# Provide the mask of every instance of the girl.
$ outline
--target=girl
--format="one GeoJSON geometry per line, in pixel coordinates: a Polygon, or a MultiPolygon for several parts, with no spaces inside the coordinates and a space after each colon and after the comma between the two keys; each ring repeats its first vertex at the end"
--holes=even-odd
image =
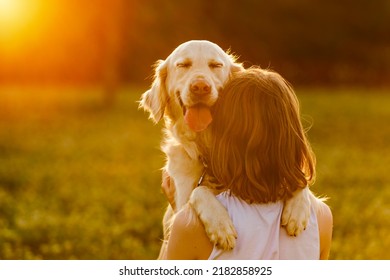
{"type": "MultiPolygon", "coordinates": [[[[294,191],[312,184],[315,177],[315,158],[305,134],[300,118],[298,99],[291,87],[278,73],[258,68],[250,68],[239,73],[227,83],[214,109],[211,136],[212,142],[208,155],[210,172],[225,189],[216,197],[227,209],[237,231],[236,247],[231,251],[223,251],[213,247],[206,234],[203,226],[189,206],[178,213],[173,224],[165,255],[165,259],[328,259],[332,234],[332,215],[329,207],[322,201],[313,197],[313,202],[309,223],[305,231],[297,237],[290,237],[281,226],[281,216],[284,200],[292,195],[294,191]]],[[[169,178],[164,178],[163,188],[169,199],[174,194],[174,186],[169,184],[169,178]]]]}

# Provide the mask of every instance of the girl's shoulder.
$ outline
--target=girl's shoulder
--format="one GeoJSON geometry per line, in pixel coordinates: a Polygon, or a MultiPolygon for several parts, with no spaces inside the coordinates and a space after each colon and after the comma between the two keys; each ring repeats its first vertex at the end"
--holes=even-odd
{"type": "Polygon", "coordinates": [[[171,235],[168,242],[167,253],[167,259],[207,259],[210,254],[213,247],[207,236],[203,225],[192,208],[190,206],[186,206],[175,215],[171,230],[171,235]]]}

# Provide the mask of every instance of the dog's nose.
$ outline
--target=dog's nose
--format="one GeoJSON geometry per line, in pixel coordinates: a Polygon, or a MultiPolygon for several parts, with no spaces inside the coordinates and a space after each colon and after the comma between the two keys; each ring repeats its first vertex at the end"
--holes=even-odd
{"type": "Polygon", "coordinates": [[[190,85],[190,91],[195,94],[199,95],[203,95],[210,94],[211,90],[211,86],[210,85],[206,80],[199,78],[193,80],[190,85]]]}

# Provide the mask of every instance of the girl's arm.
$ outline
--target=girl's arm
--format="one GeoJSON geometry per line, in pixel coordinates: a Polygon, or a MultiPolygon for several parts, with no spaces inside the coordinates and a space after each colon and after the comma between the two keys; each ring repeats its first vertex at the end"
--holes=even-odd
{"type": "Polygon", "coordinates": [[[320,259],[323,260],[327,260],[329,257],[331,245],[332,238],[333,224],[333,218],[331,210],[328,205],[326,205],[323,201],[319,202],[319,206],[317,209],[317,215],[320,237],[320,259]]]}

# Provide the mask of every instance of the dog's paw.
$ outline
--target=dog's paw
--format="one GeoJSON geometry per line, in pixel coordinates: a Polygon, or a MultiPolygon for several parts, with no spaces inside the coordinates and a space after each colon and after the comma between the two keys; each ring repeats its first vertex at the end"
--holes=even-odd
{"type": "Polygon", "coordinates": [[[211,242],[218,248],[224,250],[232,250],[236,244],[237,234],[232,222],[231,222],[230,218],[228,219],[218,221],[214,221],[205,225],[205,229],[208,236],[211,242]]]}
{"type": "Polygon", "coordinates": [[[310,209],[311,205],[309,195],[308,196],[309,189],[306,187],[305,189],[297,191],[292,198],[289,199],[285,202],[281,221],[281,225],[285,227],[288,235],[293,236],[297,236],[305,230],[307,226],[309,220],[310,214],[310,209]]]}
{"type": "Polygon", "coordinates": [[[226,209],[216,198],[212,191],[208,188],[204,186],[199,186],[193,190],[189,202],[190,206],[194,209],[204,226],[207,235],[212,243],[218,248],[225,250],[230,250],[235,247],[236,243],[237,234],[232,221],[226,209]]]}

